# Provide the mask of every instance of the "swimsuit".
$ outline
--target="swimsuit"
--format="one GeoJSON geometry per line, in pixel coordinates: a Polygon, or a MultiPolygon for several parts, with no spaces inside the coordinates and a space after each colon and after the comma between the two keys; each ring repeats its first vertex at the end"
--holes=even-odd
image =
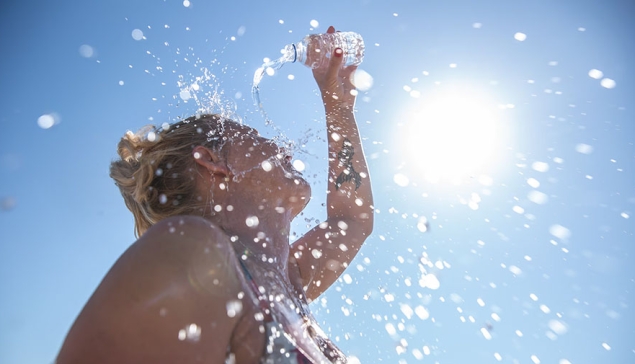
{"type": "MultiPolygon", "coordinates": [[[[260,362],[262,364],[346,364],[347,360],[345,356],[326,336],[318,326],[308,309],[306,301],[297,298],[283,286],[272,283],[270,291],[280,293],[274,296],[271,294],[267,295],[262,287],[258,287],[241,259],[238,259],[243,270],[245,277],[249,282],[257,298],[258,296],[260,309],[269,316],[264,323],[265,334],[267,339],[264,352],[260,362]],[[277,310],[270,310],[275,306],[277,310]],[[280,294],[281,291],[288,294],[280,294]]],[[[225,364],[234,363],[228,359],[225,364]]]]}

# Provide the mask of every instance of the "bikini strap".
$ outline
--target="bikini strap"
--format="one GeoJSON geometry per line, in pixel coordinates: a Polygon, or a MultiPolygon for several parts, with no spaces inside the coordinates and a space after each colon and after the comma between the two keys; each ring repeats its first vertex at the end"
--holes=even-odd
{"type": "Polygon", "coordinates": [[[265,312],[263,313],[270,317],[270,311],[269,306],[266,299],[261,292],[259,288],[242,260],[243,259],[238,259],[239,262],[244,274],[245,278],[247,278],[252,289],[259,301],[259,307],[265,312]]]}

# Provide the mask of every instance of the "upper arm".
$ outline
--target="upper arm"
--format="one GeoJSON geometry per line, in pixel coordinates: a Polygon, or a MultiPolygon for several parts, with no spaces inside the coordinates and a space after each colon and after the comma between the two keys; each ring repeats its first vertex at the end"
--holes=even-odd
{"type": "Polygon", "coordinates": [[[308,232],[291,246],[290,255],[290,260],[298,266],[300,273],[306,297],[310,301],[314,300],[325,291],[337,280],[357,254],[363,243],[372,231],[372,226],[364,221],[336,217],[328,219],[308,232]]]}
{"type": "Polygon", "coordinates": [[[236,298],[241,290],[241,284],[235,269],[233,251],[222,231],[206,221],[192,217],[177,217],[163,220],[150,229],[124,253],[107,274],[82,311],[71,329],[57,359],[58,364],[82,362],[106,363],[147,362],[159,363],[170,362],[185,362],[198,358],[208,362],[223,363],[232,332],[238,318],[227,316],[227,302],[236,298]]]}

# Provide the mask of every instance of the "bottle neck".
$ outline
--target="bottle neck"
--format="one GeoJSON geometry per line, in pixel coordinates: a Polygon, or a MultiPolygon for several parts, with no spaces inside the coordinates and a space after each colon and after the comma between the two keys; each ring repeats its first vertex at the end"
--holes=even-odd
{"type": "Polygon", "coordinates": [[[298,57],[297,58],[298,54],[296,45],[292,43],[291,45],[293,49],[293,58],[292,62],[294,63],[296,62],[298,57]]]}
{"type": "Polygon", "coordinates": [[[307,45],[306,40],[302,40],[302,41],[289,45],[292,47],[293,53],[293,61],[291,62],[298,62],[302,64],[306,64],[307,50],[307,45]]]}

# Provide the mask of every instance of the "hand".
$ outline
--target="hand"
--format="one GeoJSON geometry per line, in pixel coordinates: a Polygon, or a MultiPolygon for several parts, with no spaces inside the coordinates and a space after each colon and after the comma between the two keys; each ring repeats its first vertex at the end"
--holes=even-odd
{"type": "MultiPolygon", "coordinates": [[[[330,62],[327,68],[323,68],[313,69],[313,75],[319,87],[325,107],[328,110],[334,108],[343,108],[349,110],[353,110],[357,93],[352,81],[357,66],[349,66],[341,69],[343,58],[343,52],[340,48],[336,48],[330,58],[330,62]]],[[[335,28],[331,25],[326,32],[330,34],[335,33],[335,28]]]]}

